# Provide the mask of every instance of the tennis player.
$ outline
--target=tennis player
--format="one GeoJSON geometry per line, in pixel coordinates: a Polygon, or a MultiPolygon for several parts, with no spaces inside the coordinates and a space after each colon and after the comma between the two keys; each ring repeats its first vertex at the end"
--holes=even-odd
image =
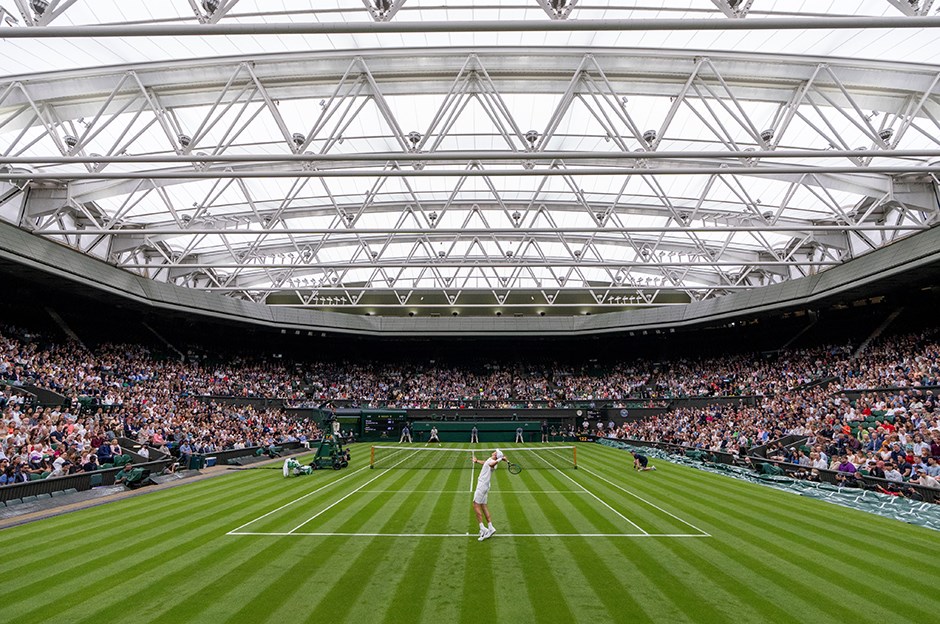
{"type": "Polygon", "coordinates": [[[430,436],[426,446],[433,442],[437,442],[441,447],[441,443],[436,426],[432,426],[430,432],[430,436]]]}
{"type": "Polygon", "coordinates": [[[482,466],[473,500],[473,506],[480,528],[478,541],[482,541],[492,536],[497,531],[492,523],[491,515],[487,503],[488,493],[490,488],[492,472],[496,469],[500,461],[508,461],[502,452],[497,448],[487,460],[479,460],[472,455],[472,462],[482,466]],[[487,526],[482,522],[485,515],[487,526]]]}

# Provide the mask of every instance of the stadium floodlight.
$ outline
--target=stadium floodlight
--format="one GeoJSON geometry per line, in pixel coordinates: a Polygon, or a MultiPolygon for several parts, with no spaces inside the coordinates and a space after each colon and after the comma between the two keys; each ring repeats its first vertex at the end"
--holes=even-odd
{"type": "Polygon", "coordinates": [[[644,132],[642,136],[644,141],[649,145],[651,145],[656,141],[657,135],[656,130],[651,129],[644,132]]]}
{"type": "Polygon", "coordinates": [[[529,130],[524,135],[527,142],[532,146],[537,142],[539,137],[539,133],[535,130],[529,130]]]}
{"type": "Polygon", "coordinates": [[[179,134],[177,138],[179,143],[181,147],[186,148],[190,146],[192,139],[189,135],[183,134],[179,134]]]}
{"type": "Polygon", "coordinates": [[[74,148],[78,143],[78,139],[74,135],[66,134],[63,138],[65,144],[70,150],[74,148]]]}
{"type": "Polygon", "coordinates": [[[879,137],[885,142],[889,142],[893,135],[893,128],[885,128],[879,132],[879,137]]]}
{"type": "Polygon", "coordinates": [[[208,15],[213,15],[218,10],[219,6],[219,0],[203,0],[202,6],[208,15]]]}
{"type": "Polygon", "coordinates": [[[41,16],[45,13],[48,8],[48,4],[49,4],[47,0],[31,0],[30,6],[34,12],[37,16],[41,16]]]}
{"type": "Polygon", "coordinates": [[[771,128],[762,131],[760,134],[761,139],[765,142],[770,142],[773,138],[775,134],[774,130],[771,128]]]}
{"type": "Polygon", "coordinates": [[[416,149],[422,138],[422,134],[416,131],[412,131],[408,133],[407,137],[412,146],[412,149],[416,149]]]}
{"type": "Polygon", "coordinates": [[[292,141],[298,148],[301,147],[306,140],[306,136],[300,132],[292,134],[292,141]]]}

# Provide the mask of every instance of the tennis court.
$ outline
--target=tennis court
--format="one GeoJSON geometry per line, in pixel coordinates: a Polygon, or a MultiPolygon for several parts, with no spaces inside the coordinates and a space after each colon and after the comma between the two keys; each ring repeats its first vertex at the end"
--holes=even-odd
{"type": "MultiPolygon", "coordinates": [[[[373,471],[365,465],[274,509],[230,531],[228,535],[404,537],[461,538],[478,537],[468,512],[478,472],[470,461],[471,449],[439,448],[409,445],[377,448],[386,455],[373,471]],[[358,519],[373,506],[386,510],[380,526],[362,526],[358,519]]],[[[682,518],[584,466],[576,467],[573,447],[521,447],[504,445],[507,456],[525,467],[520,474],[510,474],[505,468],[495,471],[489,506],[500,517],[494,521],[499,530],[496,537],[708,537],[707,533],[682,518]],[[558,518],[566,518],[565,528],[560,528],[558,518]]],[[[484,458],[487,452],[481,448],[476,454],[484,458]]]]}
{"type": "Polygon", "coordinates": [[[354,445],[352,465],[343,471],[324,470],[305,477],[283,478],[280,468],[243,470],[0,531],[0,550],[10,574],[0,589],[0,619],[11,622],[49,620],[88,624],[132,618],[137,623],[346,622],[416,623],[461,622],[751,622],[857,622],[932,621],[940,603],[933,587],[887,572],[907,560],[922,578],[940,578],[940,565],[931,556],[940,541],[933,531],[694,469],[658,462],[656,472],[635,473],[629,453],[597,445],[577,444],[578,468],[541,467],[506,445],[505,452],[526,467],[518,476],[497,470],[489,500],[497,535],[480,543],[470,501],[471,469],[450,458],[448,467],[368,469],[369,446],[354,445]]]}

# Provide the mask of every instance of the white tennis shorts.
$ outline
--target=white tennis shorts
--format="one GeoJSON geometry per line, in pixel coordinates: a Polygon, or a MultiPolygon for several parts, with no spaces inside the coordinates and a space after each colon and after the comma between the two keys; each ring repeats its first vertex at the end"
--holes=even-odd
{"type": "Polygon", "coordinates": [[[477,488],[473,498],[473,502],[482,505],[487,504],[487,500],[489,488],[477,488]]]}

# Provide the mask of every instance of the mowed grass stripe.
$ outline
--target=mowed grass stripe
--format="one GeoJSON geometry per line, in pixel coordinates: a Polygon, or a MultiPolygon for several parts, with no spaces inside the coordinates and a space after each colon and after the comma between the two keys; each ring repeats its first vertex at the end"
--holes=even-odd
{"type": "MultiPolygon", "coordinates": [[[[709,492],[722,501],[735,504],[735,509],[740,513],[766,513],[772,517],[804,525],[809,533],[825,534],[841,542],[849,552],[865,553],[865,560],[880,553],[869,553],[872,540],[880,541],[887,532],[902,540],[915,553],[920,547],[918,540],[925,538],[936,546],[936,536],[935,532],[871,514],[818,500],[753,484],[741,483],[729,478],[708,479],[696,476],[689,479],[694,483],[676,482],[672,485],[666,481],[661,482],[661,487],[688,492],[709,492]],[[734,485],[744,485],[749,487],[729,487],[728,480],[734,485]]],[[[937,566],[936,562],[930,561],[924,565],[937,566]]],[[[699,473],[704,477],[707,473],[699,473]]]]}
{"type": "MultiPolygon", "coordinates": [[[[345,553],[351,559],[343,571],[334,575],[332,586],[340,588],[341,594],[331,593],[343,596],[340,602],[323,600],[332,592],[327,591],[311,611],[306,621],[312,623],[321,622],[325,619],[335,619],[339,621],[349,621],[348,614],[354,603],[367,591],[370,603],[379,615],[388,603],[388,599],[374,598],[373,594],[379,586],[388,583],[389,578],[380,578],[374,573],[379,563],[388,557],[398,558],[395,552],[403,542],[397,539],[379,538],[357,538],[350,552],[345,553]]],[[[362,531],[364,527],[375,527],[375,532],[381,533],[389,531],[387,526],[397,514],[408,516],[420,512],[413,503],[421,498],[422,494],[412,494],[404,497],[399,497],[399,501],[386,506],[370,505],[365,511],[350,519],[351,530],[362,531]]],[[[418,475],[407,475],[395,481],[403,485],[430,482],[434,475],[422,478],[418,475]]]]}
{"type": "Polygon", "coordinates": [[[649,522],[659,527],[659,533],[694,534],[704,532],[673,505],[671,499],[666,499],[655,489],[643,490],[651,481],[654,485],[660,477],[658,469],[655,474],[651,472],[636,472],[632,468],[626,469],[618,463],[603,461],[592,462],[582,461],[579,469],[575,472],[586,487],[604,497],[623,505],[642,522],[649,522]]]}
{"type": "MultiPolygon", "coordinates": [[[[872,587],[863,587],[864,582],[850,581],[853,576],[857,579],[872,569],[872,564],[857,556],[853,550],[840,543],[845,534],[831,530],[825,539],[817,539],[812,530],[797,532],[787,528],[801,523],[797,517],[783,523],[775,514],[776,508],[771,504],[763,504],[757,496],[733,501],[742,506],[746,505],[761,513],[745,518],[735,518],[733,514],[725,514],[720,523],[739,540],[747,540],[751,549],[760,549],[768,556],[774,557],[773,572],[789,578],[785,586],[778,585],[782,592],[792,585],[802,585],[801,590],[804,595],[813,597],[818,608],[832,600],[826,597],[837,593],[851,597],[851,603],[857,606],[863,605],[867,613],[880,613],[883,600],[891,601],[895,593],[872,587]],[[832,574],[836,569],[841,573],[832,574]]],[[[891,548],[894,538],[886,534],[881,540],[869,544],[869,548],[891,548]]],[[[690,499],[699,501],[705,510],[709,499],[707,491],[686,494],[690,499]]],[[[904,592],[906,583],[898,586],[897,591],[904,592]]],[[[878,581],[890,584],[890,578],[878,581]]],[[[834,611],[828,616],[835,616],[838,611],[834,611]]],[[[739,549],[745,553],[749,549],[739,549]]],[[[766,582],[774,582],[771,577],[766,582]]]]}
{"type": "MultiPolygon", "coordinates": [[[[297,609],[297,604],[289,603],[282,607],[295,615],[298,621],[303,621],[317,612],[318,605],[324,604],[328,609],[331,603],[324,600],[332,594],[337,600],[342,599],[343,591],[335,589],[339,576],[352,565],[358,552],[369,546],[369,541],[359,538],[336,537],[332,538],[251,536],[229,536],[236,541],[267,543],[284,543],[290,546],[289,552],[306,557],[304,564],[292,569],[282,565],[276,568],[280,572],[273,581],[270,575],[262,575],[260,587],[256,590],[253,599],[248,601],[240,600],[229,608],[222,620],[232,617],[233,622],[243,618],[262,621],[272,621],[269,611],[282,602],[286,588],[298,582],[307,590],[302,597],[302,609],[297,609]],[[299,578],[294,574],[299,571],[303,572],[299,578]]],[[[364,511],[359,518],[360,523],[370,522],[371,516],[364,511]]]]}
{"type": "MultiPolygon", "coordinates": [[[[386,609],[381,620],[384,624],[394,624],[427,620],[434,622],[446,622],[455,620],[459,612],[451,594],[446,600],[444,596],[431,597],[431,587],[435,585],[448,591],[454,591],[456,587],[451,586],[451,575],[455,573],[453,551],[456,547],[457,541],[442,539],[419,540],[409,551],[410,556],[399,565],[398,574],[389,574],[387,581],[392,588],[386,609]]],[[[448,519],[453,519],[461,502],[459,498],[439,496],[432,500],[425,499],[431,506],[425,530],[430,532],[436,522],[449,526],[448,519]]],[[[465,472],[461,470],[443,471],[444,480],[434,482],[440,485],[440,489],[452,490],[459,489],[464,483],[465,472]]],[[[377,621],[376,616],[359,621],[377,621]]]]}
{"type": "MultiPolygon", "coordinates": [[[[195,513],[194,508],[181,508],[175,505],[151,510],[143,520],[134,516],[126,516],[123,508],[145,506],[144,497],[114,502],[111,511],[117,519],[116,527],[109,532],[76,539],[77,531],[71,531],[68,526],[57,529],[66,542],[75,546],[67,550],[56,550],[55,569],[51,574],[45,566],[29,566],[19,578],[23,584],[19,591],[11,592],[5,588],[0,592],[4,604],[11,605],[27,599],[31,590],[42,591],[52,585],[87,578],[88,572],[93,570],[100,579],[102,569],[109,572],[103,576],[104,581],[116,582],[131,573],[126,568],[117,568],[113,563],[126,556],[136,560],[158,560],[164,555],[163,542],[170,537],[174,544],[188,527],[206,525],[204,521],[218,514],[221,509],[213,502],[205,501],[199,506],[204,508],[201,513],[195,513]]],[[[84,524],[83,512],[68,515],[71,524],[84,524]]],[[[42,550],[48,551],[51,542],[55,544],[55,538],[48,537],[42,550]]],[[[263,493],[258,493],[255,498],[258,503],[263,502],[263,493]]],[[[147,566],[140,566],[143,574],[147,566]]]]}
{"type": "MultiPolygon", "coordinates": [[[[80,545],[84,539],[106,534],[124,527],[134,526],[152,516],[154,509],[166,504],[185,506],[203,501],[207,490],[214,495],[221,490],[217,488],[190,490],[194,486],[207,484],[204,480],[158,492],[151,492],[130,498],[110,501],[82,510],[79,516],[74,512],[60,515],[0,531],[0,548],[11,556],[4,558],[5,564],[13,566],[35,560],[35,550],[47,548],[50,535],[61,531],[68,532],[70,544],[80,545]],[[16,534],[15,548],[6,548],[8,536],[16,534]]],[[[245,487],[232,481],[231,490],[245,487]]],[[[58,553],[68,555],[70,549],[58,553]]]]}
{"type": "MultiPolygon", "coordinates": [[[[337,504],[339,500],[358,488],[367,487],[370,480],[382,477],[385,471],[372,471],[366,467],[359,467],[353,472],[338,472],[330,470],[326,473],[338,476],[324,483],[312,481],[318,473],[308,476],[295,477],[280,480],[298,484],[293,492],[282,500],[272,500],[268,509],[232,527],[235,533],[271,533],[288,532],[295,529],[300,532],[309,531],[301,525],[318,513],[327,517],[332,517],[327,507],[337,504]]],[[[315,520],[317,524],[321,523],[319,515],[315,520]]]]}
{"type": "MultiPolygon", "coordinates": [[[[826,562],[815,562],[808,568],[793,562],[788,549],[790,544],[775,546],[777,536],[771,531],[769,535],[761,531],[749,531],[746,521],[736,525],[733,520],[725,520],[725,525],[738,537],[734,542],[721,539],[711,540],[714,549],[725,553],[727,557],[725,562],[730,569],[743,568],[736,576],[751,576],[750,583],[760,586],[764,592],[775,597],[778,603],[793,606],[803,617],[826,621],[845,621],[839,617],[849,603],[855,609],[859,608],[853,592],[831,594],[829,590],[821,590],[816,583],[820,574],[820,569],[826,567],[826,562]],[[844,597],[846,602],[841,602],[833,596],[844,597]]],[[[829,571],[838,569],[838,562],[829,562],[829,571]]],[[[703,543],[685,546],[704,548],[703,543]]]]}
{"type": "MultiPolygon", "coordinates": [[[[280,572],[276,575],[269,575],[264,586],[258,587],[255,578],[245,578],[238,587],[242,590],[235,595],[251,592],[255,593],[255,598],[246,603],[232,613],[227,621],[235,622],[272,619],[286,617],[293,619],[311,617],[310,603],[298,610],[296,602],[289,599],[291,595],[303,600],[310,600],[317,597],[309,595],[309,588],[305,583],[301,584],[306,590],[302,597],[298,591],[290,591],[297,586],[297,579],[308,580],[311,568],[318,568],[333,557],[332,549],[319,546],[324,540],[320,538],[312,538],[262,537],[247,536],[238,539],[266,539],[277,542],[282,541],[293,542],[293,550],[309,552],[306,558],[274,568],[280,572]],[[276,608],[284,602],[286,596],[288,599],[281,609],[276,608]],[[313,543],[318,545],[317,549],[312,548],[313,543]],[[271,612],[278,611],[277,617],[271,612]]],[[[324,541],[330,544],[343,544],[343,553],[365,548],[354,539],[332,538],[324,541]]],[[[341,582],[335,578],[330,582],[322,582],[323,595],[329,595],[332,585],[341,582]]],[[[348,509],[339,509],[345,513],[354,513],[361,518],[368,513],[367,505],[352,512],[348,509]]],[[[341,603],[345,604],[355,590],[344,589],[341,603]]],[[[331,614],[336,612],[336,604],[327,604],[331,614]]],[[[337,494],[345,495],[347,492],[340,490],[337,494]]],[[[379,510],[374,508],[373,514],[379,510]]]]}
{"type": "Polygon", "coordinates": [[[626,472],[624,467],[616,464],[602,464],[590,462],[589,455],[579,449],[580,467],[576,470],[565,470],[564,474],[573,478],[582,486],[628,517],[644,529],[651,533],[668,534],[690,534],[701,533],[684,517],[644,496],[640,497],[635,493],[629,493],[629,488],[619,489],[609,482],[621,484],[626,480],[626,472]]]}
{"type": "MultiPolygon", "coordinates": [[[[599,593],[583,578],[579,579],[574,578],[575,572],[570,564],[565,565],[561,575],[555,566],[557,545],[547,540],[531,540],[513,539],[507,541],[515,551],[516,558],[521,562],[523,570],[519,578],[525,578],[524,587],[532,613],[526,621],[535,621],[540,612],[552,613],[559,622],[575,622],[584,617],[592,618],[604,616],[600,608],[578,610],[573,608],[568,598],[574,588],[586,590],[577,592],[575,604],[588,605],[602,605],[599,593]],[[563,588],[558,579],[565,579],[567,585],[563,588]]],[[[515,497],[507,497],[505,514],[513,518],[514,530],[523,533],[537,533],[532,520],[537,517],[542,525],[548,522],[530,495],[522,495],[515,497]]]]}
{"type": "MultiPolygon", "coordinates": [[[[426,470],[417,483],[411,482],[408,487],[418,491],[397,495],[405,499],[402,512],[384,529],[391,532],[428,533],[440,532],[444,517],[457,502],[458,497],[452,494],[435,494],[433,490],[449,489],[448,485],[453,483],[453,470],[426,470]],[[394,520],[398,521],[397,527],[394,520]]],[[[408,538],[395,538],[386,541],[391,542],[387,547],[407,551],[400,556],[386,556],[376,564],[372,571],[363,582],[363,591],[368,591],[371,604],[367,604],[363,601],[354,601],[347,615],[347,621],[359,622],[375,621],[387,618],[390,613],[396,612],[395,599],[399,590],[417,580],[403,576],[403,571],[415,558],[414,549],[407,548],[408,538]],[[384,608],[375,608],[376,603],[384,608]]],[[[415,604],[408,610],[417,618],[422,606],[415,604]]],[[[428,575],[427,569],[419,574],[428,575]]]]}
{"type": "MultiPolygon", "coordinates": [[[[847,531],[836,526],[804,531],[794,530],[801,525],[799,518],[783,519],[775,515],[773,506],[760,503],[751,503],[764,512],[748,519],[746,524],[739,530],[753,533],[764,531],[766,540],[772,541],[767,550],[779,550],[781,543],[786,544],[785,554],[804,571],[817,566],[819,578],[813,585],[828,584],[834,580],[828,570],[837,569],[841,572],[835,579],[842,579],[844,575],[861,579],[863,574],[879,564],[863,557],[861,552],[845,545],[842,541],[847,531]],[[828,566],[819,566],[820,559],[828,559],[828,566]]],[[[845,590],[858,596],[860,601],[880,605],[897,595],[906,592],[910,584],[907,579],[896,580],[888,574],[886,579],[878,579],[877,583],[867,583],[861,580],[852,583],[851,588],[845,590]]],[[[897,548],[894,536],[886,534],[879,540],[868,544],[868,551],[892,552],[894,556],[886,560],[884,570],[892,569],[897,556],[904,551],[897,548]]]]}
{"type": "MultiPolygon", "coordinates": [[[[30,560],[16,536],[28,534],[32,548],[54,553],[39,569],[54,569],[57,576],[22,582],[18,570],[0,591],[3,619],[40,618],[52,612],[64,621],[89,623],[133,615],[136,622],[237,622],[248,616],[260,621],[351,621],[432,622],[511,617],[525,621],[778,621],[797,618],[818,621],[893,621],[899,613],[910,619],[930,618],[940,608],[939,599],[896,571],[899,559],[913,562],[912,574],[934,578],[939,564],[929,561],[938,541],[931,531],[726,477],[657,461],[656,473],[624,473],[623,451],[593,446],[578,454],[585,466],[714,535],[702,539],[562,538],[500,538],[477,544],[475,538],[409,538],[226,536],[236,518],[252,518],[325,484],[349,471],[317,473],[310,477],[284,479],[274,470],[244,471],[1,532],[0,545],[28,568],[30,560]],[[341,581],[364,585],[350,605],[337,611],[332,604],[347,594],[341,581]],[[61,564],[87,564],[91,558],[99,571],[83,577],[80,566],[60,575],[61,564]],[[38,538],[41,527],[50,532],[45,543],[38,538]]],[[[424,490],[469,490],[470,471],[393,471],[374,483],[387,489],[419,492],[378,495],[360,491],[333,509],[344,530],[371,532],[438,532],[440,526],[476,533],[468,494],[431,494],[424,490]],[[351,506],[360,497],[368,503],[362,507],[351,506]]],[[[492,500],[497,521],[531,533],[534,526],[551,526],[558,533],[586,532],[575,504],[589,496],[547,493],[562,489],[550,471],[528,470],[518,477],[498,472],[492,500]],[[513,489],[541,490],[546,494],[513,493],[513,489]]],[[[634,521],[636,517],[617,503],[634,498],[578,472],[567,473],[634,521]]],[[[302,501],[322,506],[364,484],[371,476],[367,470],[302,501]]]]}
{"type": "MultiPolygon", "coordinates": [[[[859,572],[880,559],[889,568],[897,555],[897,550],[871,553],[872,538],[861,540],[856,537],[860,526],[852,525],[850,530],[842,527],[849,513],[862,523],[885,522],[897,529],[908,528],[906,525],[878,517],[809,499],[805,499],[767,488],[749,484],[748,492],[733,493],[720,482],[701,482],[690,488],[686,480],[670,484],[665,479],[658,482],[660,495],[673,496],[678,499],[688,500],[698,494],[707,493],[715,498],[697,498],[700,502],[713,504],[715,500],[722,500],[734,512],[710,529],[719,533],[725,531],[729,521],[737,521],[743,513],[753,514],[755,518],[771,518],[793,525],[805,526],[807,534],[825,537],[834,543],[840,544],[842,562],[851,562],[859,566],[859,572]]],[[[926,571],[932,571],[938,565],[934,562],[925,562],[926,571]]],[[[690,507],[690,512],[709,508],[704,504],[690,507]]],[[[884,530],[874,534],[876,539],[883,540],[884,530]]]]}
{"type": "MultiPolygon", "coordinates": [[[[738,494],[748,497],[759,495],[772,497],[776,504],[799,512],[808,521],[820,523],[816,526],[826,526],[837,519],[843,522],[854,522],[852,534],[845,537],[856,541],[855,546],[864,549],[868,539],[876,539],[883,535],[885,529],[904,532],[907,539],[917,542],[919,547],[931,548],[936,546],[936,532],[912,525],[808,497],[801,497],[795,494],[736,479],[731,477],[658,461],[659,470],[654,474],[648,473],[634,476],[641,477],[623,486],[645,498],[655,496],[665,484],[670,483],[685,491],[700,489],[707,486],[718,487],[723,497],[738,494]]],[[[630,457],[627,452],[596,445],[596,450],[623,454],[630,457]]],[[[681,503],[681,499],[675,499],[677,503],[681,503]]]]}
{"type": "MultiPolygon", "coordinates": [[[[69,574],[61,580],[58,573],[47,580],[46,588],[40,595],[52,592],[57,598],[44,606],[43,600],[34,600],[33,611],[25,612],[24,617],[38,616],[52,604],[67,604],[69,611],[85,613],[96,610],[96,605],[89,609],[86,604],[111,595],[115,601],[126,592],[149,586],[154,578],[159,578],[162,570],[175,570],[185,579],[198,574],[200,563],[195,561],[191,570],[180,569],[180,561],[191,561],[193,553],[202,551],[205,544],[218,536],[218,526],[195,519],[189,522],[163,521],[162,515],[156,514],[148,526],[138,526],[134,534],[121,539],[122,547],[118,549],[106,549],[91,561],[80,564],[84,574],[69,574]]],[[[96,552],[101,538],[92,544],[85,544],[90,552],[96,552]]],[[[229,507],[233,509],[242,502],[232,500],[229,507]]],[[[117,540],[117,536],[107,536],[108,541],[117,540]]],[[[216,509],[225,512],[225,506],[216,509]]],[[[79,617],[69,618],[76,622],[79,617]]]]}
{"type": "MultiPolygon", "coordinates": [[[[630,558],[636,566],[634,582],[643,582],[643,579],[651,579],[650,585],[659,585],[663,587],[677,586],[676,579],[672,572],[660,566],[656,559],[638,560],[630,558]]],[[[565,511],[559,500],[553,497],[545,497],[538,502],[543,514],[554,519],[554,527],[558,533],[573,534],[584,532],[584,528],[575,524],[565,511]]],[[[696,610],[693,606],[674,602],[669,594],[662,594],[656,597],[655,605],[661,607],[670,603],[675,607],[670,612],[679,612],[688,619],[696,610]]],[[[574,538],[582,547],[573,547],[572,556],[579,557],[578,551],[582,549],[584,544],[604,544],[603,550],[609,550],[612,544],[625,541],[617,538],[588,538],[582,539],[574,538]]],[[[584,565],[595,565],[600,553],[594,551],[591,558],[594,562],[586,561],[584,565]]],[[[641,606],[644,611],[649,610],[652,605],[641,606]]],[[[689,588],[689,594],[697,595],[694,589],[689,588]]],[[[700,609],[707,611],[707,607],[703,605],[700,609]]],[[[616,574],[606,580],[617,578],[616,574]]],[[[698,596],[698,600],[702,600],[703,596],[698,596]]],[[[625,540],[631,543],[635,540],[625,540]]]]}
{"type": "MultiPolygon", "coordinates": [[[[266,581],[266,585],[262,587],[245,587],[244,591],[254,591],[257,595],[255,600],[245,603],[225,621],[233,622],[254,621],[262,618],[269,619],[274,617],[271,612],[276,610],[279,601],[284,599],[284,594],[294,583],[297,578],[304,578],[310,567],[316,564],[316,560],[308,560],[299,562],[280,570],[278,575],[271,575],[266,581]]],[[[342,605],[352,599],[358,588],[344,589],[342,605]]],[[[305,618],[310,615],[309,610],[296,614],[294,609],[289,609],[285,616],[294,618],[299,616],[305,618]]],[[[286,538],[295,542],[295,549],[306,549],[307,544],[290,538],[286,538]]],[[[281,541],[282,538],[271,538],[275,541],[281,541]]],[[[334,613],[334,617],[338,617],[335,613],[343,607],[341,606],[334,613]]],[[[246,579],[250,583],[252,579],[246,579]]],[[[329,541],[340,541],[333,539],[329,541]]],[[[340,579],[335,582],[340,583],[340,579]]]]}
{"type": "MultiPolygon", "coordinates": [[[[772,504],[768,506],[758,506],[753,492],[748,497],[738,497],[734,500],[729,500],[728,493],[724,488],[715,487],[714,493],[736,510],[750,509],[759,513],[759,517],[744,519],[745,522],[760,522],[760,518],[773,518],[779,513],[779,509],[772,504]]],[[[851,548],[847,548],[840,546],[833,546],[828,549],[833,553],[832,569],[844,568],[846,557],[853,557],[851,548]]],[[[780,539],[781,527],[772,523],[766,523],[770,530],[764,541],[771,544],[780,539]]],[[[730,527],[743,520],[730,513],[729,515],[716,522],[716,527],[730,527]]],[[[830,541],[834,540],[837,545],[840,539],[845,539],[845,532],[833,531],[831,523],[827,528],[831,530],[827,536],[830,541]]],[[[699,496],[700,509],[709,510],[709,503],[713,503],[715,499],[707,496],[699,496]]],[[[701,493],[702,488],[689,489],[686,483],[685,491],[687,497],[694,497],[701,493]]],[[[758,486],[753,486],[749,489],[757,489],[761,495],[768,494],[779,495],[783,493],[765,489],[758,486]]],[[[864,560],[861,560],[861,566],[857,571],[861,575],[870,570],[870,565],[866,566],[864,560]]],[[[697,544],[693,545],[682,545],[686,548],[707,548],[708,544],[697,544]]],[[[878,597],[891,601],[891,592],[875,592],[883,595],[878,597]]],[[[794,516],[790,521],[799,523],[803,518],[794,516]]],[[[820,530],[820,526],[808,531],[810,535],[820,530]]],[[[737,526],[736,534],[741,536],[741,529],[737,526]]],[[[819,595],[820,600],[824,600],[825,593],[819,595]]],[[[678,494],[682,494],[681,488],[676,488],[678,494]]],[[[899,587],[897,591],[904,592],[903,587],[899,587]]],[[[755,548],[762,546],[758,543],[754,543],[755,548]]],[[[675,547],[674,543],[669,543],[669,547],[675,547]]],[[[851,569],[844,572],[851,574],[851,569]]],[[[866,516],[863,520],[870,520],[866,516]]],[[[812,589],[811,585],[805,589],[812,589]]],[[[783,530],[784,534],[790,532],[783,530]]],[[[868,593],[872,593],[869,588],[868,593]]],[[[798,574],[799,570],[794,571],[798,574]]],[[[758,542],[762,540],[754,540],[758,542]]]]}
{"type": "MultiPolygon", "coordinates": [[[[558,497],[556,504],[565,515],[576,520],[573,525],[579,528],[569,533],[599,533],[606,534],[641,533],[644,529],[631,524],[632,518],[618,510],[626,519],[617,515],[594,498],[588,495],[558,497]]],[[[540,484],[546,489],[562,489],[573,486],[572,481],[566,479],[560,471],[552,470],[550,471],[540,471],[536,478],[536,484],[540,484]]],[[[551,496],[540,496],[536,502],[540,505],[543,500],[552,500],[551,496]]]]}

